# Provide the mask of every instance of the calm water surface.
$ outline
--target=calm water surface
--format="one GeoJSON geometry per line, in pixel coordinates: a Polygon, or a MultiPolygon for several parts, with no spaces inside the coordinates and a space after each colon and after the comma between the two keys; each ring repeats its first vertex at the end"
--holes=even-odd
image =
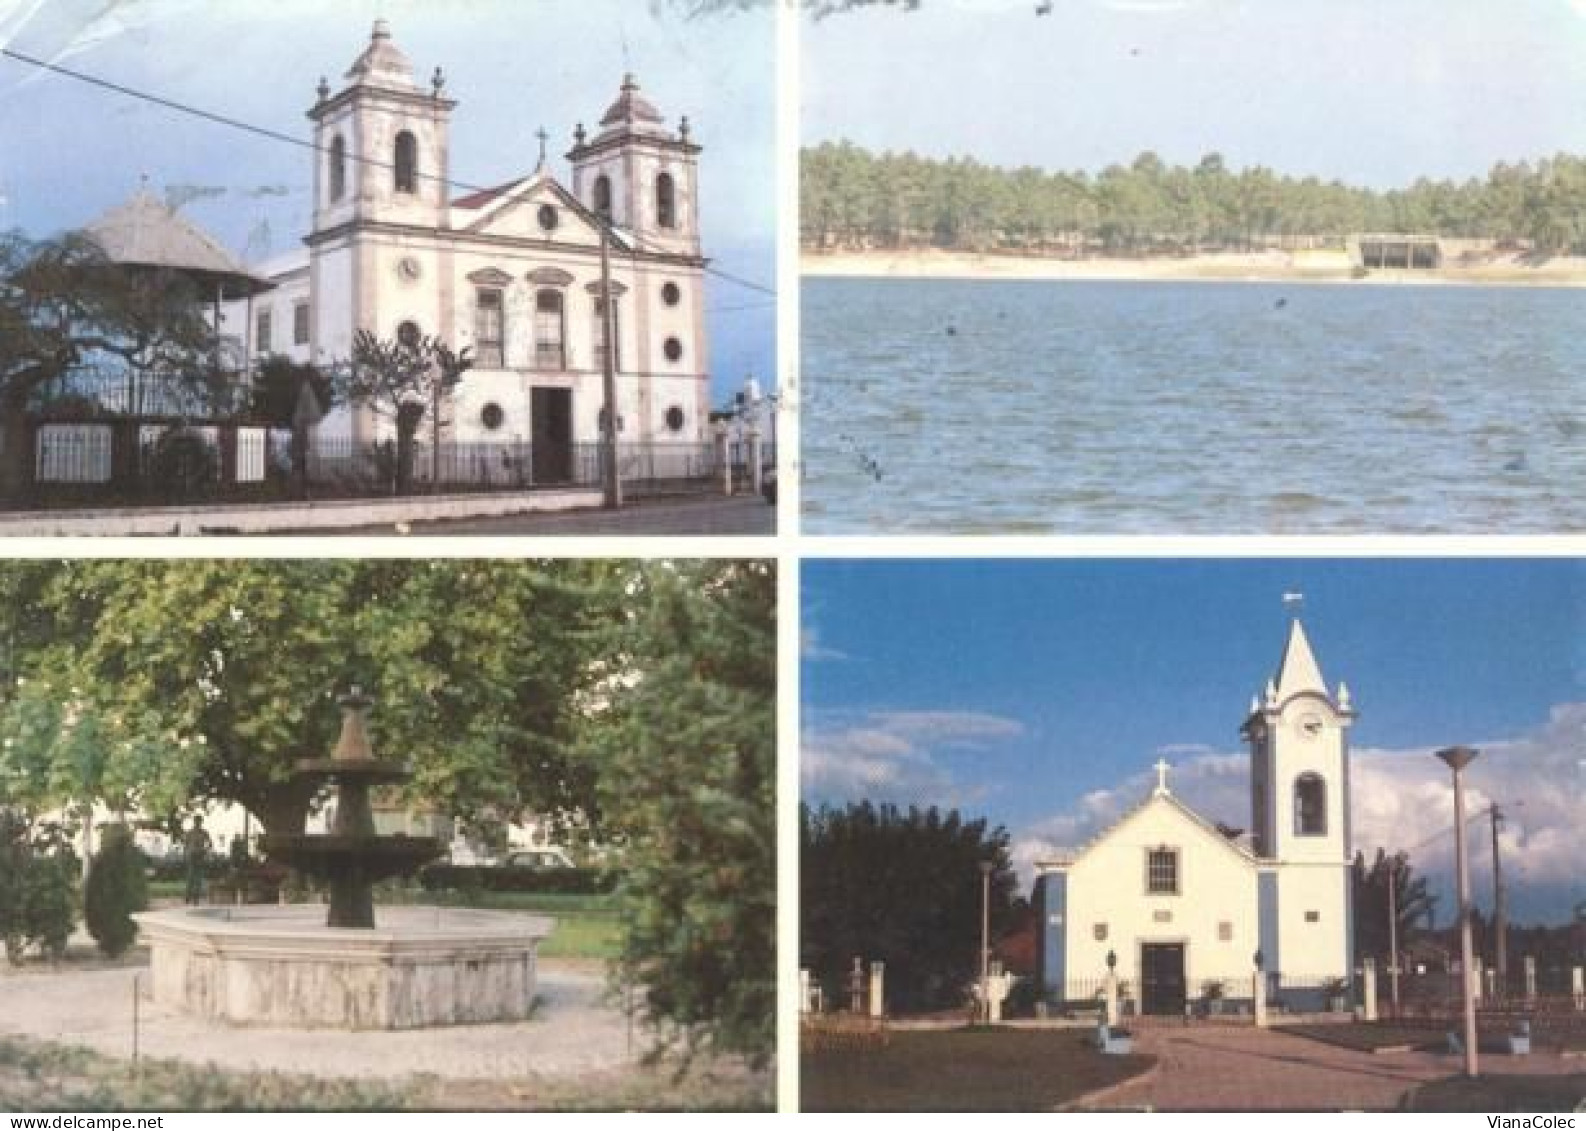
{"type": "Polygon", "coordinates": [[[803,284],[803,528],[811,534],[916,533],[1200,534],[1421,533],[1501,534],[1586,531],[1586,291],[1429,286],[806,279],[803,284]]]}

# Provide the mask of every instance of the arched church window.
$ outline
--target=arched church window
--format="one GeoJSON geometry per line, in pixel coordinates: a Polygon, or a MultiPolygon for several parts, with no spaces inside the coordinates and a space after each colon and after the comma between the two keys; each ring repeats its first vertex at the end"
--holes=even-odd
{"type": "Polygon", "coordinates": [[[565,368],[564,305],[562,292],[552,289],[541,289],[536,293],[535,306],[535,366],[540,369],[561,370],[565,368]]]}
{"type": "Polygon", "coordinates": [[[394,151],[394,189],[400,193],[415,193],[417,177],[417,145],[415,137],[411,132],[404,130],[396,135],[394,151]]]}
{"type": "Polygon", "coordinates": [[[610,220],[612,211],[612,200],[611,183],[607,175],[601,174],[596,179],[593,186],[593,210],[602,218],[610,220]]]}
{"type": "Polygon", "coordinates": [[[1324,780],[1316,773],[1304,773],[1296,779],[1294,789],[1294,831],[1297,836],[1326,836],[1326,789],[1324,780]]]}
{"type": "Polygon", "coordinates": [[[329,198],[333,201],[341,200],[346,190],[346,143],[342,136],[338,134],[332,139],[329,155],[329,198]]]}
{"type": "Polygon", "coordinates": [[[422,331],[416,322],[407,319],[399,324],[397,330],[397,341],[404,348],[410,350],[416,350],[422,345],[422,331]]]}
{"type": "Polygon", "coordinates": [[[656,179],[656,206],[657,222],[660,227],[669,229],[676,227],[676,206],[674,181],[670,174],[663,172],[656,179]]]}

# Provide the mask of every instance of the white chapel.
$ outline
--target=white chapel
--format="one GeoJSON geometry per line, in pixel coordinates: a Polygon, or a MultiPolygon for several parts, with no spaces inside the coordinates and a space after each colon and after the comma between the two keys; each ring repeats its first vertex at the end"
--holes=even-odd
{"type": "MultiPolygon", "coordinates": [[[[533,171],[493,188],[454,194],[449,128],[456,102],[448,97],[440,68],[423,87],[382,19],[336,91],[323,78],[308,116],[314,127],[313,220],[302,250],[262,266],[277,289],[228,309],[228,323],[246,326],[248,357],[283,354],[296,362],[330,366],[350,358],[355,331],[365,329],[386,340],[432,334],[455,349],[471,348],[474,362],[444,416],[449,438],[465,441],[531,441],[549,451],[600,439],[603,399],[600,219],[609,225],[620,441],[705,441],[709,436],[709,384],[697,186],[698,154],[686,116],[673,130],[630,75],[592,133],[579,124],[569,153],[571,184],[559,182],[546,161],[544,131],[533,171]]],[[[358,409],[347,424],[354,439],[373,439],[384,427],[367,409],[358,409]]]]}
{"type": "Polygon", "coordinates": [[[1252,810],[1248,835],[1231,836],[1172,795],[1166,762],[1158,762],[1156,787],[1140,804],[1072,856],[1038,863],[1034,901],[1040,917],[1039,975],[1048,998],[1088,998],[1108,972],[1109,955],[1129,997],[1143,1013],[1175,1014],[1217,982],[1228,997],[1248,997],[1257,956],[1271,984],[1297,997],[1317,998],[1328,981],[1349,978],[1353,966],[1350,879],[1348,732],[1356,716],[1345,684],[1330,692],[1298,618],[1292,620],[1278,671],[1252,703],[1240,732],[1250,748],[1252,810]]]}

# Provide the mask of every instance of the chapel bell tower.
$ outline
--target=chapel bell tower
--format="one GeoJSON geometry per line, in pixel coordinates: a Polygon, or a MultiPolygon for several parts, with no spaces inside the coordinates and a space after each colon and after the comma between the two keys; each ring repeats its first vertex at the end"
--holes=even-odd
{"type": "Polygon", "coordinates": [[[1284,653],[1276,675],[1253,702],[1242,732],[1252,751],[1252,829],[1255,853],[1260,857],[1290,862],[1338,863],[1348,861],[1350,850],[1348,750],[1347,732],[1355,718],[1348,689],[1340,682],[1336,696],[1330,695],[1300,620],[1296,616],[1291,622],[1284,653]]]}
{"type": "Polygon", "coordinates": [[[616,100],[601,118],[599,132],[591,139],[581,123],[575,132],[575,145],[566,155],[572,166],[574,195],[584,204],[622,230],[636,235],[642,249],[697,257],[700,253],[698,221],[698,145],[693,142],[687,117],[682,118],[675,133],[667,129],[663,116],[641,93],[633,74],[626,75],[616,100]]]}

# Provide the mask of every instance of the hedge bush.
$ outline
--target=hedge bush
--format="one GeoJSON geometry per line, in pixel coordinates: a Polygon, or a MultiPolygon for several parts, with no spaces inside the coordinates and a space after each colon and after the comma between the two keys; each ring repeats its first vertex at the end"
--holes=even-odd
{"type": "Polygon", "coordinates": [[[0,934],[8,960],[19,963],[28,947],[34,945],[51,961],[62,958],[75,921],[74,894],[77,860],[63,829],[50,823],[36,829],[19,815],[0,808],[0,934]]]}
{"type": "Polygon", "coordinates": [[[130,915],[148,908],[148,892],[144,869],[144,858],[133,843],[130,830],[126,826],[114,825],[103,829],[100,850],[94,855],[84,890],[84,909],[86,926],[103,953],[112,958],[118,957],[128,949],[136,938],[137,926],[130,915]]]}
{"type": "Polygon", "coordinates": [[[420,872],[420,882],[426,891],[448,890],[572,894],[597,894],[614,890],[616,878],[613,874],[594,868],[541,868],[436,864],[427,867],[420,872]]]}

